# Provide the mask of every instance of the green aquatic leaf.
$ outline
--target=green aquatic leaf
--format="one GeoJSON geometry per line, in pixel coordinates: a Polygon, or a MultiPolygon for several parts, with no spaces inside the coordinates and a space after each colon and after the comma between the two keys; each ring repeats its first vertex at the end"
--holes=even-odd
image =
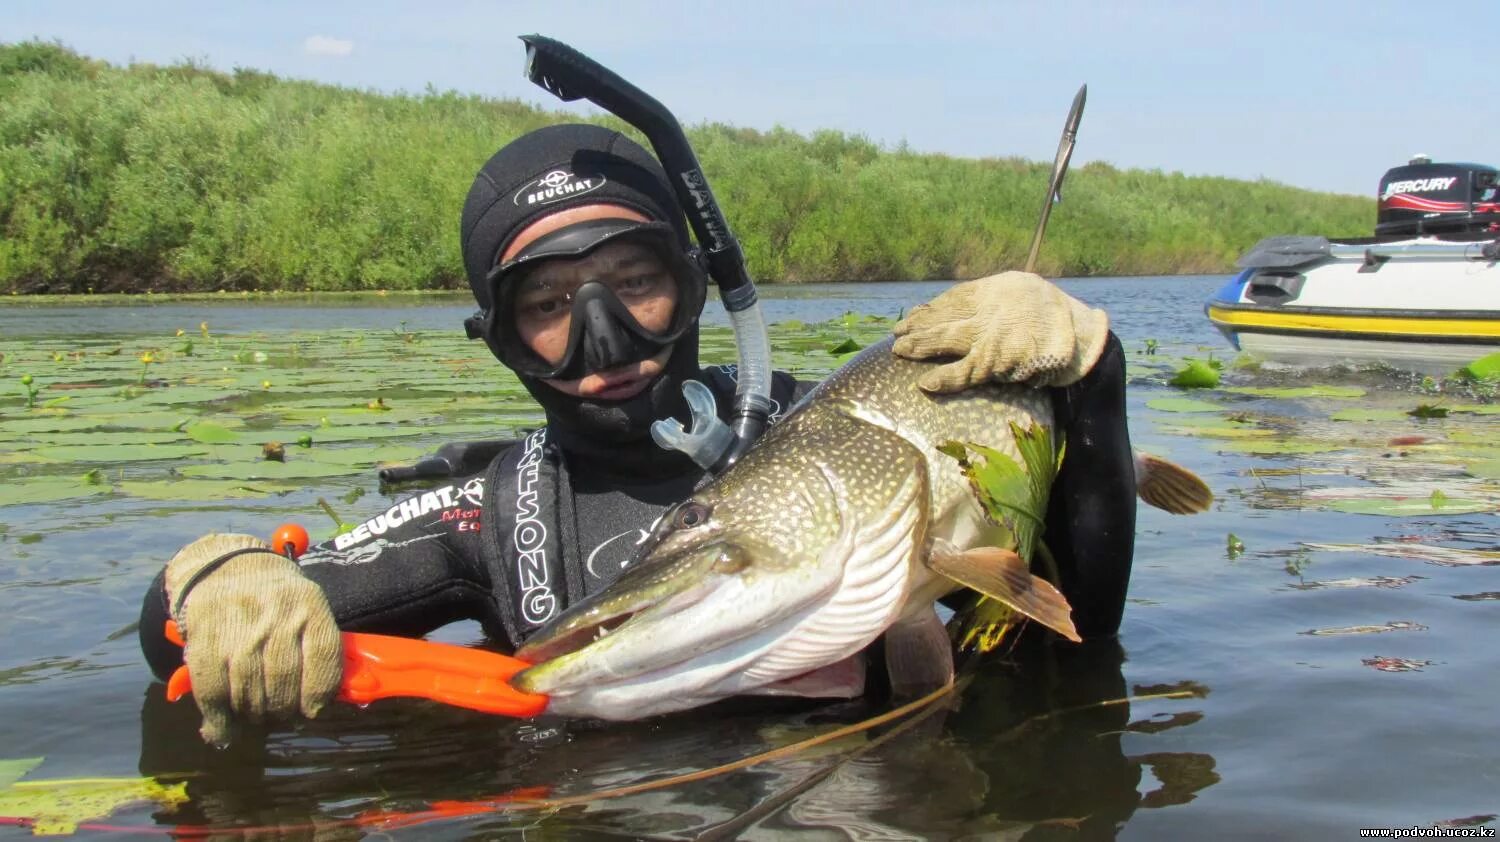
{"type": "Polygon", "coordinates": [[[123,445],[157,445],[183,441],[184,435],[171,432],[150,432],[142,431],[120,432],[93,431],[41,434],[34,437],[36,447],[85,445],[96,446],[123,445]]]}
{"type": "Polygon", "coordinates": [[[1246,548],[1244,542],[1238,536],[1233,533],[1228,533],[1226,541],[1226,555],[1230,560],[1234,560],[1244,553],[1246,548]]]}
{"type": "Polygon", "coordinates": [[[1404,420],[1408,417],[1408,413],[1402,410],[1384,409],[1377,409],[1361,407],[1352,407],[1339,410],[1329,416],[1330,420],[1345,422],[1394,421],[1404,420]]]}
{"type": "Polygon", "coordinates": [[[1243,386],[1225,388],[1227,392],[1254,396],[1292,399],[1307,398],[1325,398],[1348,399],[1363,397],[1367,394],[1365,389],[1353,386],[1315,385],[1313,386],[1281,387],[1253,387],[1243,386]]]}
{"type": "Polygon", "coordinates": [[[200,445],[170,444],[147,444],[77,445],[51,446],[34,449],[37,455],[53,461],[70,462],[131,462],[189,458],[204,455],[208,450],[200,445]]]}
{"type": "Polygon", "coordinates": [[[239,441],[239,434],[226,428],[220,424],[209,422],[199,422],[188,425],[184,431],[187,436],[197,442],[208,444],[221,444],[239,441]]]}
{"type": "Polygon", "coordinates": [[[1446,406],[1450,413],[1461,413],[1479,415],[1493,415],[1500,414],[1500,404],[1458,404],[1446,406]]]}
{"type": "Polygon", "coordinates": [[[1407,414],[1413,417],[1426,419],[1445,418],[1448,416],[1449,410],[1445,407],[1435,405],[1421,404],[1407,413],[1407,414]]]}
{"type": "Polygon", "coordinates": [[[1480,358],[1470,363],[1459,370],[1459,374],[1475,380],[1485,380],[1500,379],[1500,351],[1480,358]]]}
{"type": "Polygon", "coordinates": [[[120,492],[136,498],[165,501],[207,501],[223,499],[257,498],[266,496],[270,491],[249,486],[245,482],[230,480],[208,480],[175,478],[168,480],[146,481],[121,481],[117,488],[120,492]]]}
{"type": "Polygon", "coordinates": [[[108,493],[111,489],[108,485],[91,484],[78,477],[28,477],[9,479],[0,484],[0,506],[7,506],[44,503],[108,493]]]}
{"type": "Polygon", "coordinates": [[[1152,409],[1165,412],[1187,413],[1210,412],[1218,412],[1223,411],[1227,408],[1219,404],[1188,398],[1168,397],[1149,400],[1146,405],[1152,409]]]}
{"type": "Polygon", "coordinates": [[[260,460],[227,464],[210,464],[192,465],[181,468],[178,473],[188,477],[216,479],[287,481],[340,476],[362,472],[363,467],[308,460],[281,462],[260,460]]]}
{"type": "Polygon", "coordinates": [[[23,817],[31,820],[32,833],[36,836],[73,834],[81,823],[106,817],[122,807],[139,802],[151,802],[169,811],[189,800],[185,782],[167,785],[152,778],[114,778],[62,779],[15,782],[0,793],[0,815],[23,817]]]}
{"type": "Polygon", "coordinates": [[[1465,471],[1471,476],[1485,479],[1500,480],[1500,459],[1473,460],[1465,466],[1465,471]]]}
{"type": "Polygon", "coordinates": [[[431,452],[431,448],[424,448],[407,445],[388,445],[371,447],[317,448],[306,453],[297,455],[299,459],[305,458],[329,464],[362,467],[370,466],[380,463],[413,461],[431,452]]]}
{"type": "Polygon", "coordinates": [[[1218,369],[1207,362],[1195,359],[1188,359],[1185,366],[1177,371],[1174,377],[1169,381],[1170,385],[1182,388],[1212,388],[1218,386],[1220,382],[1220,373],[1218,369]]]}
{"type": "Polygon", "coordinates": [[[1324,504],[1326,508],[1345,513],[1375,515],[1390,517],[1448,515],[1470,514],[1495,511],[1500,505],[1494,502],[1465,498],[1444,497],[1440,508],[1436,508],[1431,497],[1399,498],[1362,498],[1329,500],[1324,504]]]}
{"type": "Polygon", "coordinates": [[[0,788],[7,788],[20,779],[45,760],[42,756],[33,758],[7,759],[0,758],[0,788]]]}
{"type": "Polygon", "coordinates": [[[862,346],[852,338],[845,338],[843,341],[828,349],[829,353],[835,356],[844,356],[861,350],[862,346]]]}
{"type": "Polygon", "coordinates": [[[1221,450],[1248,454],[1269,455],[1303,454],[1327,452],[1343,449],[1343,445],[1327,442],[1290,440],[1283,439],[1273,440],[1257,439],[1256,440],[1232,441],[1221,446],[1221,450]]]}
{"type": "MultiPolygon", "coordinates": [[[[998,544],[1014,551],[1029,563],[1035,555],[1047,556],[1040,539],[1050,488],[1063,458],[1062,447],[1054,450],[1050,431],[1040,426],[1023,429],[1012,422],[1011,427],[1021,457],[1018,461],[999,451],[973,444],[946,442],[938,448],[958,461],[991,522],[1009,532],[1008,539],[1001,539],[998,544]],[[981,457],[977,460],[968,458],[969,451],[981,457]]],[[[954,635],[960,648],[989,652],[1000,644],[1021,619],[1015,611],[1000,601],[985,597],[964,612],[954,626],[954,635]]]]}

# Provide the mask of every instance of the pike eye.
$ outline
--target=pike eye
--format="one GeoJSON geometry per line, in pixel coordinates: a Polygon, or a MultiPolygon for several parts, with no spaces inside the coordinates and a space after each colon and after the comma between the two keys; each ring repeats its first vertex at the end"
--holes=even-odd
{"type": "Polygon", "coordinates": [[[687,502],[680,507],[673,518],[674,527],[678,529],[692,529],[706,522],[710,513],[709,507],[695,502],[687,502]]]}

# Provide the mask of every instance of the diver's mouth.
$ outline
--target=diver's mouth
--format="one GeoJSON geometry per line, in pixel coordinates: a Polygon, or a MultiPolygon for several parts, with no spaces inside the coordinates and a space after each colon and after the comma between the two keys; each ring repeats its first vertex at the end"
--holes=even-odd
{"type": "Polygon", "coordinates": [[[637,615],[632,610],[571,631],[555,639],[534,644],[525,644],[517,653],[517,657],[535,664],[542,663],[579,650],[601,639],[622,626],[637,615]]]}

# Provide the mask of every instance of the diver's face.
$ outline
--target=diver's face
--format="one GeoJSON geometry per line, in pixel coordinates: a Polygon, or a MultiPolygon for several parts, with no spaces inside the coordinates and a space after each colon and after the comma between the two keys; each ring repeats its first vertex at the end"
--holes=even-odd
{"type": "MultiPolygon", "coordinates": [[[[565,356],[571,327],[574,295],[585,283],[596,282],[606,285],[646,331],[664,333],[670,326],[679,295],[677,284],[664,262],[651,249],[637,243],[619,242],[606,244],[581,258],[544,260],[527,273],[517,289],[514,307],[515,327],[522,341],[544,360],[556,366],[565,356]]],[[[574,380],[547,379],[542,382],[570,396],[599,400],[624,400],[639,394],[663,369],[672,351],[668,348],[650,359],[593,372],[574,380]]]]}

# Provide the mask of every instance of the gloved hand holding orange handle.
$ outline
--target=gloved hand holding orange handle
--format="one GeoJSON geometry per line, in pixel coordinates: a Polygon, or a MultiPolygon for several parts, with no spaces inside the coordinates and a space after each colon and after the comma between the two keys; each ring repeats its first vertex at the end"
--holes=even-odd
{"type": "MultiPolygon", "coordinates": [[[[277,691],[250,708],[252,714],[285,716],[299,707],[304,715],[313,716],[329,694],[358,705],[389,697],[418,697],[485,712],[520,717],[536,716],[546,708],[548,697],[520,692],[509,686],[508,679],[531,664],[509,656],[447,644],[380,635],[337,631],[325,599],[291,562],[307,550],[310,541],[305,530],[296,524],[285,524],[274,533],[270,552],[256,550],[266,545],[249,536],[208,536],[184,549],[168,566],[168,591],[174,619],[184,615],[186,595],[197,586],[195,603],[208,622],[208,649],[196,652],[197,666],[215,670],[224,651],[253,657],[287,648],[266,643],[265,611],[251,610],[248,617],[241,596],[247,591],[272,593],[282,605],[301,605],[304,609],[288,627],[302,653],[300,663],[279,664],[277,691]],[[219,638],[235,638],[230,632],[246,630],[244,646],[227,645],[219,638]],[[217,592],[228,589],[230,599],[217,592]]],[[[210,700],[198,700],[205,713],[205,739],[223,740],[228,736],[228,713],[221,710],[236,694],[223,686],[225,676],[215,675],[210,700]]],[[[188,666],[182,666],[170,677],[166,697],[174,702],[193,690],[188,666]]],[[[167,621],[164,635],[175,644],[185,645],[177,619],[167,621]]],[[[261,679],[250,682],[255,688],[266,682],[261,679]]]]}
{"type": "MultiPolygon", "coordinates": [[[[478,711],[523,718],[539,715],[547,705],[547,696],[524,693],[509,686],[508,679],[531,664],[509,656],[449,644],[374,634],[342,632],[343,674],[337,698],[360,705],[391,697],[419,697],[478,711]]],[[[167,685],[167,699],[174,702],[191,691],[191,678],[185,665],[174,672],[167,685]]],[[[175,622],[167,621],[165,634],[173,643],[183,644],[175,622]]]]}

